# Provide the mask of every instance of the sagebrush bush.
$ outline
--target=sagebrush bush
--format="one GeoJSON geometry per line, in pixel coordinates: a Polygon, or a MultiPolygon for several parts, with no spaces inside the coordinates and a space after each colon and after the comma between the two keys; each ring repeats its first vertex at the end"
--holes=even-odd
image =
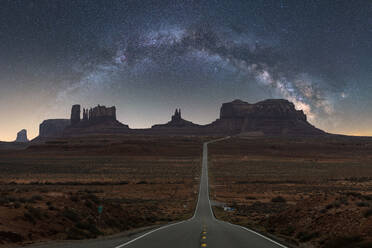
{"type": "Polygon", "coordinates": [[[286,199],[281,196],[278,196],[273,198],[272,197],[271,202],[280,203],[285,203],[286,201],[286,199]]]}

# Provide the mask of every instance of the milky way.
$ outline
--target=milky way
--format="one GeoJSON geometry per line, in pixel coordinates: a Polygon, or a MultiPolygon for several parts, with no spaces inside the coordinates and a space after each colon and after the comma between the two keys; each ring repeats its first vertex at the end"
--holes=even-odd
{"type": "MultiPolygon", "coordinates": [[[[208,26],[204,26],[199,24],[184,28],[176,26],[164,28],[159,30],[152,30],[128,37],[123,37],[123,40],[119,40],[111,50],[116,51],[109,59],[93,67],[92,71],[88,70],[84,72],[83,77],[78,81],[73,83],[65,90],[59,93],[59,100],[64,101],[66,96],[75,92],[81,96],[85,93],[91,94],[91,91],[100,91],[105,89],[125,85],[125,81],[119,80],[126,74],[140,76],[155,71],[179,70],[173,60],[183,61],[185,67],[189,67],[190,58],[197,60],[201,66],[214,67],[214,71],[209,69],[205,73],[223,73],[227,71],[233,71],[236,77],[231,80],[244,76],[246,83],[256,83],[268,89],[273,96],[284,98],[294,103],[297,108],[304,111],[308,116],[310,120],[315,120],[318,115],[331,115],[333,111],[332,101],[334,96],[327,92],[324,81],[320,84],[316,84],[310,74],[296,70],[290,67],[287,60],[276,54],[275,44],[249,33],[238,34],[229,29],[215,30],[208,26]]],[[[339,88],[339,94],[344,96],[343,89],[339,88]]]]}

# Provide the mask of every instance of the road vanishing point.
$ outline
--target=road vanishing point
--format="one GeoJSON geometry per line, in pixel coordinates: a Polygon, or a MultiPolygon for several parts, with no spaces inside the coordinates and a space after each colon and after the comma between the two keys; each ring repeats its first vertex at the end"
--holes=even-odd
{"type": "Polygon", "coordinates": [[[123,237],[72,242],[64,242],[52,244],[46,244],[34,247],[57,248],[126,248],[196,248],[200,247],[223,248],[285,248],[287,247],[265,236],[247,228],[222,221],[216,219],[213,213],[209,197],[208,172],[208,144],[229,138],[219,139],[203,143],[202,173],[200,179],[200,185],[197,204],[194,215],[191,219],[163,226],[159,228],[135,235],[132,237],[123,237]]]}

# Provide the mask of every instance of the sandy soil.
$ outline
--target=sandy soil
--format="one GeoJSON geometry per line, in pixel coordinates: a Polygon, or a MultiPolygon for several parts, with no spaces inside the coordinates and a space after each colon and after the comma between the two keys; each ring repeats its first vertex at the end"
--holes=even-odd
{"type": "Polygon", "coordinates": [[[234,138],[230,140],[210,145],[210,173],[212,188],[211,193],[214,200],[220,203],[214,208],[218,218],[228,220],[238,224],[244,225],[265,233],[272,234],[296,246],[305,247],[372,247],[372,139],[364,138],[356,138],[335,137],[331,138],[316,138],[298,139],[268,138],[250,139],[234,138]],[[233,209],[223,209],[224,205],[233,209]]]}
{"type": "Polygon", "coordinates": [[[202,143],[201,138],[150,137],[100,136],[98,137],[75,138],[67,140],[56,140],[43,144],[33,145],[26,150],[0,151],[0,246],[27,244],[43,241],[55,240],[92,238],[116,233],[140,227],[186,219],[192,216],[197,197],[202,143]],[[98,212],[102,205],[102,213],[98,212]]]}

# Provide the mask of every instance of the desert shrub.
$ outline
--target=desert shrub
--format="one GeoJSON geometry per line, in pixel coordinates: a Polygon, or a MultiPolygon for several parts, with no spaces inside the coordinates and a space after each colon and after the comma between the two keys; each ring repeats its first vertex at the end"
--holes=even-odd
{"type": "Polygon", "coordinates": [[[69,229],[67,233],[67,239],[77,240],[82,239],[88,238],[91,236],[82,230],[78,228],[74,227],[73,227],[69,229]]]}
{"type": "Polygon", "coordinates": [[[364,241],[366,242],[363,242],[359,244],[358,243],[358,248],[371,248],[372,246],[372,242],[364,241]]]}
{"type": "Polygon", "coordinates": [[[36,224],[36,221],[32,215],[27,212],[25,212],[24,215],[24,219],[29,222],[33,224],[36,224]]]}
{"type": "Polygon", "coordinates": [[[39,219],[39,220],[43,219],[44,215],[41,209],[40,208],[36,208],[29,206],[27,208],[29,214],[35,219],[39,219]]]}
{"type": "Polygon", "coordinates": [[[96,204],[99,204],[100,202],[99,198],[95,195],[93,194],[89,194],[84,197],[84,198],[92,201],[96,204]]]}
{"type": "Polygon", "coordinates": [[[74,202],[78,202],[79,201],[79,197],[77,196],[72,196],[71,195],[70,200],[74,202]]]}
{"type": "Polygon", "coordinates": [[[244,198],[247,200],[256,200],[257,198],[252,196],[248,196],[244,198]]]}
{"type": "Polygon", "coordinates": [[[14,208],[15,208],[17,209],[21,207],[21,203],[18,201],[17,200],[14,204],[14,208]]]}
{"type": "Polygon", "coordinates": [[[17,233],[4,231],[0,231],[0,240],[4,241],[13,242],[13,243],[18,242],[22,242],[24,239],[22,235],[21,237],[21,235],[17,233]]]}
{"type": "Polygon", "coordinates": [[[105,222],[109,227],[114,228],[120,229],[122,228],[122,224],[118,219],[114,218],[110,218],[107,220],[105,220],[105,222]]]}
{"type": "Polygon", "coordinates": [[[370,208],[364,212],[364,217],[367,218],[371,216],[372,216],[372,208],[370,208]]]}
{"type": "Polygon", "coordinates": [[[15,202],[17,199],[13,197],[9,196],[8,198],[7,196],[7,200],[10,204],[10,202],[15,202]]]}
{"type": "Polygon", "coordinates": [[[332,204],[328,204],[326,207],[327,210],[331,209],[335,206],[332,204]]]}
{"type": "Polygon", "coordinates": [[[307,233],[309,232],[300,232],[296,235],[296,239],[297,238],[302,242],[307,242],[315,238],[319,237],[319,233],[317,232],[307,233]]]}
{"type": "Polygon", "coordinates": [[[292,236],[293,235],[295,231],[295,227],[293,226],[287,226],[286,228],[281,231],[281,234],[288,236],[292,236]]]}
{"type": "Polygon", "coordinates": [[[62,216],[74,222],[76,222],[80,221],[80,217],[79,214],[72,210],[67,208],[65,208],[62,213],[62,216]]]}
{"type": "Polygon", "coordinates": [[[363,195],[363,198],[368,201],[371,201],[372,199],[372,195],[363,195]]]}
{"type": "Polygon", "coordinates": [[[57,208],[52,205],[49,205],[48,208],[48,210],[53,211],[57,210],[57,208]]]}
{"type": "Polygon", "coordinates": [[[8,199],[5,197],[0,197],[0,205],[4,205],[8,203],[8,199]]]}
{"type": "Polygon", "coordinates": [[[99,231],[95,224],[91,223],[82,222],[78,222],[75,226],[75,227],[81,229],[86,230],[93,236],[91,237],[96,237],[103,234],[99,231]]]}
{"type": "Polygon", "coordinates": [[[93,203],[91,201],[87,200],[86,202],[85,200],[85,206],[91,209],[95,208],[94,207],[93,203]]]}
{"type": "Polygon", "coordinates": [[[339,200],[340,204],[347,205],[349,204],[348,201],[347,197],[340,197],[339,200]]]}
{"type": "Polygon", "coordinates": [[[362,197],[362,194],[358,192],[346,192],[345,194],[348,196],[352,196],[358,198],[362,197]]]}
{"type": "Polygon", "coordinates": [[[335,201],[334,203],[333,201],[333,205],[335,208],[339,208],[341,205],[340,201],[335,201]]]}
{"type": "Polygon", "coordinates": [[[285,203],[286,201],[286,199],[281,196],[278,196],[273,198],[272,197],[271,202],[280,203],[285,203]]]}
{"type": "Polygon", "coordinates": [[[34,195],[29,199],[33,202],[39,201],[43,200],[43,197],[41,195],[34,195]]]}
{"type": "Polygon", "coordinates": [[[359,202],[355,204],[359,207],[368,207],[371,205],[367,202],[359,202]]]}
{"type": "Polygon", "coordinates": [[[341,248],[339,247],[348,248],[352,248],[361,247],[357,245],[362,241],[362,237],[358,236],[349,236],[347,237],[338,237],[331,239],[324,244],[324,248],[341,248]]]}

